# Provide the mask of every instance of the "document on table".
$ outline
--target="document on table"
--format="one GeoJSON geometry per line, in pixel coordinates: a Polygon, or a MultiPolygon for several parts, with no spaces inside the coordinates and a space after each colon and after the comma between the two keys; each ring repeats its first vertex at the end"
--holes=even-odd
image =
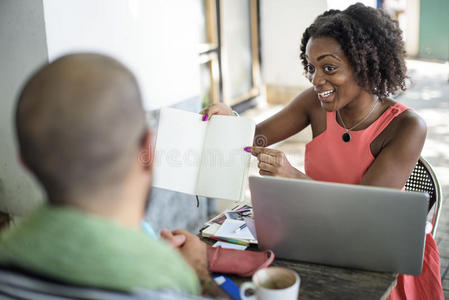
{"type": "Polygon", "coordinates": [[[251,234],[250,230],[246,227],[237,232],[234,231],[246,222],[237,220],[227,219],[220,227],[216,233],[215,232],[215,236],[220,237],[233,239],[244,240],[255,240],[254,236],[251,234]]]}
{"type": "Polygon", "coordinates": [[[244,250],[249,246],[245,245],[240,245],[232,243],[228,243],[223,241],[218,241],[213,245],[213,247],[217,247],[220,246],[225,249],[229,249],[244,250]]]}

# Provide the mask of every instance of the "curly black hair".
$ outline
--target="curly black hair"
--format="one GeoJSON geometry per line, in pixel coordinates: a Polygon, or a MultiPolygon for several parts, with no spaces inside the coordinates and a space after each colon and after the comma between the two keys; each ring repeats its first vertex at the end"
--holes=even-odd
{"type": "Polygon", "coordinates": [[[404,91],[406,87],[405,81],[407,77],[406,72],[404,44],[402,38],[402,32],[399,28],[397,21],[393,20],[382,10],[369,7],[357,2],[344,10],[329,10],[318,16],[313,23],[303,33],[300,49],[300,58],[306,72],[308,63],[305,54],[306,46],[310,38],[327,36],[333,38],[339,42],[353,69],[356,81],[359,86],[368,90],[382,99],[396,92],[400,89],[404,91]]]}

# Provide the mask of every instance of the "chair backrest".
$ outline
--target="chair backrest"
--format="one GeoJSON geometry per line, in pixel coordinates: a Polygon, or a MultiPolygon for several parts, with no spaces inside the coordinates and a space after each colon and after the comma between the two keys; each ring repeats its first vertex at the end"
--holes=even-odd
{"type": "Polygon", "coordinates": [[[166,300],[201,300],[207,298],[198,297],[170,290],[160,290],[136,289],[131,292],[125,292],[80,286],[65,283],[45,277],[39,275],[35,273],[31,273],[21,268],[6,266],[0,266],[0,299],[11,300],[72,300],[143,300],[151,299],[166,300]]]}
{"type": "Polygon", "coordinates": [[[423,158],[421,156],[405,185],[405,191],[412,191],[427,192],[429,195],[429,204],[428,211],[431,211],[434,207],[434,212],[432,220],[432,234],[435,238],[435,236],[437,229],[441,207],[441,202],[442,194],[441,187],[438,180],[436,175],[431,165],[423,158]]]}

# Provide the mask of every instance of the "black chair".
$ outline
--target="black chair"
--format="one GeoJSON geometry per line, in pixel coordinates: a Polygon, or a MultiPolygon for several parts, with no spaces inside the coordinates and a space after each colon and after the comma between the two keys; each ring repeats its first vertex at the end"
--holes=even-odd
{"type": "Polygon", "coordinates": [[[429,195],[429,205],[428,209],[429,213],[433,208],[432,225],[432,235],[435,239],[436,234],[441,210],[442,192],[440,184],[434,171],[431,165],[423,158],[421,156],[405,185],[405,190],[410,191],[427,192],[429,195]]]}

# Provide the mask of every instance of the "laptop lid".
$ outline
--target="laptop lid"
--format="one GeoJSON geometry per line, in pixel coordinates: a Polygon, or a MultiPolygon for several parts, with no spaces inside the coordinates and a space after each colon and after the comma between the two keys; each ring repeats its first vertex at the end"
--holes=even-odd
{"type": "Polygon", "coordinates": [[[395,272],[416,275],[421,273],[424,248],[428,193],[406,192],[393,189],[302,180],[268,177],[260,177],[250,176],[249,181],[259,248],[273,250],[277,257],[308,262],[386,272],[395,272]]]}

